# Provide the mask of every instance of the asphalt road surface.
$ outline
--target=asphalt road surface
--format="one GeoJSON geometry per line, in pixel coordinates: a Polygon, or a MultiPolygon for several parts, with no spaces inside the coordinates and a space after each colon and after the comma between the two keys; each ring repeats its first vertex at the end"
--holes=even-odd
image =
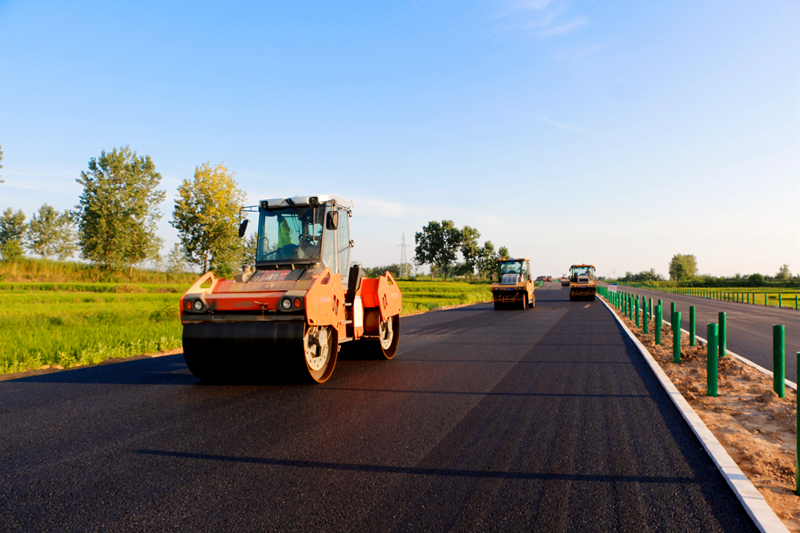
{"type": "Polygon", "coordinates": [[[719,312],[726,312],[728,333],[727,346],[729,350],[758,364],[769,370],[773,370],[773,325],[784,325],[786,344],[786,378],[797,383],[797,354],[800,350],[800,311],[788,308],[769,307],[686,296],[620,286],[620,290],[654,299],[654,304],[661,298],[665,309],[664,319],[669,320],[671,302],[675,302],[677,311],[681,312],[682,328],[688,330],[690,306],[695,306],[697,315],[697,335],[707,338],[707,323],[719,323],[719,312]]]}
{"type": "Polygon", "coordinates": [[[323,385],[243,384],[214,385],[198,382],[186,369],[181,354],[0,382],[0,531],[72,531],[630,531],[756,531],[752,523],[631,342],[623,334],[601,302],[568,302],[567,291],[555,282],[537,290],[537,309],[495,312],[486,304],[402,319],[402,347],[393,361],[340,361],[331,380],[323,385]]]}

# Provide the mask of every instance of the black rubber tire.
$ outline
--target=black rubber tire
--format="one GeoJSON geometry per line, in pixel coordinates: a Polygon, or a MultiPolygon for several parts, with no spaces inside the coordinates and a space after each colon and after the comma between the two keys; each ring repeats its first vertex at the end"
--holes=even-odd
{"type": "Polygon", "coordinates": [[[521,308],[522,310],[526,310],[529,306],[528,305],[528,297],[526,292],[522,297],[521,308]]]}
{"type": "Polygon", "coordinates": [[[496,310],[500,310],[504,309],[503,304],[499,302],[495,301],[494,302],[494,309],[496,310]]]}
{"type": "Polygon", "coordinates": [[[321,368],[315,370],[310,367],[305,354],[305,341],[303,344],[302,363],[302,367],[306,371],[300,370],[300,380],[311,383],[323,383],[329,379],[333,372],[337,361],[339,347],[338,340],[338,336],[335,329],[328,327],[328,345],[329,355],[324,364],[321,368]]]}

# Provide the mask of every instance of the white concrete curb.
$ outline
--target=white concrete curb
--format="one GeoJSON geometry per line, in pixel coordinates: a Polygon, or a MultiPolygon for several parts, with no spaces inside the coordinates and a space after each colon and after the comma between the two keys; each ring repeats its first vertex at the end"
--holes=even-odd
{"type": "Polygon", "coordinates": [[[604,298],[600,299],[635,344],[666,392],[701,443],[759,530],[763,533],[788,533],[788,530],[754,486],[743,473],[724,448],[677,389],[645,347],[618,316],[604,298]]]}

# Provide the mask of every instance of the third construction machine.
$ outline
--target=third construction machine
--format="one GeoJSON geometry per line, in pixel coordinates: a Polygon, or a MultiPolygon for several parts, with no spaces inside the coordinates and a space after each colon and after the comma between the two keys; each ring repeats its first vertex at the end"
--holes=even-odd
{"type": "Polygon", "coordinates": [[[531,277],[529,259],[525,258],[517,259],[501,259],[497,261],[498,273],[498,282],[492,283],[490,288],[492,292],[494,306],[496,310],[508,308],[524,309],[535,306],[535,284],[531,277]]]}
{"type": "Polygon", "coordinates": [[[596,291],[597,285],[595,277],[595,269],[594,265],[584,264],[570,266],[570,301],[583,300],[589,300],[594,301],[596,296],[596,291]]]}
{"type": "MultiPolygon", "coordinates": [[[[333,196],[319,195],[264,200],[249,210],[258,212],[257,248],[254,266],[245,267],[235,280],[218,279],[210,271],[196,281],[180,300],[184,357],[188,367],[197,378],[212,380],[231,377],[261,378],[322,383],[330,377],[337,360],[340,344],[354,341],[366,358],[392,359],[397,351],[400,334],[401,291],[389,271],[376,279],[366,279],[360,266],[350,266],[350,252],[353,242],[350,238],[351,203],[333,196]]],[[[247,225],[245,220],[238,233],[243,236],[247,225]]]]}

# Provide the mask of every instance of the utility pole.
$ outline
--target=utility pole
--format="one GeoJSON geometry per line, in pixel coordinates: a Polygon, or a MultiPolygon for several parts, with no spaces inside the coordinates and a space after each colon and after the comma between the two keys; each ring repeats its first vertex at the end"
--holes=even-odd
{"type": "Polygon", "coordinates": [[[410,276],[410,268],[407,263],[406,247],[411,246],[407,244],[406,245],[405,236],[403,232],[402,237],[401,244],[397,246],[401,247],[400,272],[400,277],[406,277],[410,276]]]}

